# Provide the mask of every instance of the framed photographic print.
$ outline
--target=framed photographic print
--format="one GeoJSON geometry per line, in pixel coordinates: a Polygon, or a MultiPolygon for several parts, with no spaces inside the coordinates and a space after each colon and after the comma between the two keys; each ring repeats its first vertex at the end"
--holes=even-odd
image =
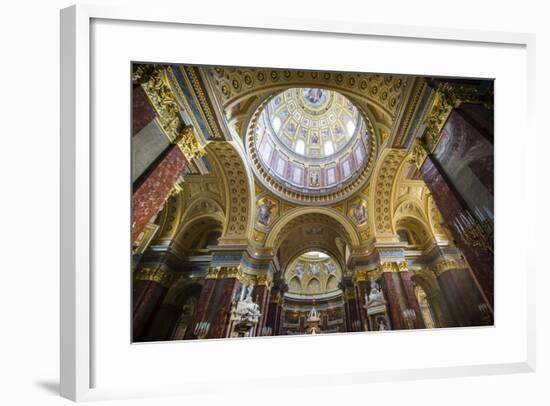
{"type": "Polygon", "coordinates": [[[301,21],[258,20],[235,23],[150,15],[132,11],[77,6],[62,11],[62,365],[62,394],[74,400],[165,393],[192,393],[210,385],[283,384],[299,379],[302,384],[365,382],[372,380],[531,371],[534,367],[534,336],[532,271],[524,260],[533,213],[519,219],[512,211],[517,205],[532,206],[525,148],[534,144],[531,119],[533,38],[529,35],[301,21]],[[291,372],[279,360],[303,360],[291,372]],[[521,243],[505,237],[519,234],[527,236],[521,243]],[[512,184],[526,188],[522,192],[508,193],[512,184]],[[510,159],[526,171],[511,170],[510,159]],[[514,142],[520,133],[526,142],[514,142]]]}

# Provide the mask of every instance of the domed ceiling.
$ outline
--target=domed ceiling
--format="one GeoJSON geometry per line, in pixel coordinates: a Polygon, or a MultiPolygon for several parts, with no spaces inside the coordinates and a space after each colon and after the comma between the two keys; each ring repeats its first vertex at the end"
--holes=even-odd
{"type": "Polygon", "coordinates": [[[357,178],[365,166],[369,156],[369,134],[364,117],[354,104],[346,97],[338,92],[319,88],[291,88],[274,96],[261,110],[257,119],[249,147],[253,153],[253,161],[258,163],[256,172],[268,179],[268,183],[273,179],[287,190],[308,195],[321,195],[340,190],[357,178]]]}
{"type": "Polygon", "coordinates": [[[289,288],[288,292],[294,294],[312,296],[327,294],[339,290],[338,286],[342,276],[340,266],[330,257],[323,253],[315,251],[311,251],[300,256],[290,264],[285,273],[285,280],[289,288]]]}

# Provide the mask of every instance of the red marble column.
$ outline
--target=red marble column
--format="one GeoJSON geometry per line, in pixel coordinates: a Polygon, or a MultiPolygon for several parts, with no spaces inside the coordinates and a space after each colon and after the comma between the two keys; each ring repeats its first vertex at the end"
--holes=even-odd
{"type": "Polygon", "coordinates": [[[269,300],[270,294],[270,289],[265,285],[256,285],[256,302],[260,307],[261,316],[256,327],[256,336],[262,336],[262,329],[266,324],[268,309],[269,300]]]}
{"type": "Polygon", "coordinates": [[[367,281],[360,281],[356,283],[356,293],[359,315],[359,319],[361,323],[361,328],[363,332],[369,329],[364,327],[368,325],[368,318],[365,306],[366,306],[365,295],[367,293],[368,283],[367,281]]]}
{"type": "Polygon", "coordinates": [[[133,216],[132,229],[132,240],[135,241],[149,221],[158,211],[164,202],[181,172],[188,164],[187,160],[177,145],[171,145],[159,162],[155,163],[155,167],[151,170],[144,180],[134,191],[132,199],[133,216]]]}
{"type": "Polygon", "coordinates": [[[398,294],[394,283],[393,276],[393,272],[383,272],[382,275],[384,282],[386,300],[387,300],[389,308],[390,317],[392,325],[392,330],[398,330],[403,328],[403,325],[401,317],[401,311],[398,294]]]}
{"type": "Polygon", "coordinates": [[[483,303],[483,299],[469,273],[468,269],[453,269],[440,273],[437,278],[445,301],[450,313],[458,326],[477,326],[487,324],[483,322],[478,305],[483,303]]]}
{"type": "Polygon", "coordinates": [[[232,301],[239,283],[239,281],[235,278],[224,279],[218,280],[219,287],[221,290],[220,299],[216,305],[216,312],[209,338],[221,338],[225,337],[227,328],[229,323],[232,301]]]}
{"type": "Polygon", "coordinates": [[[272,331],[272,335],[277,335],[277,329],[278,307],[278,303],[275,299],[274,301],[270,301],[268,304],[268,308],[266,320],[265,324],[267,327],[271,327],[272,331]]]}
{"type": "Polygon", "coordinates": [[[416,317],[414,327],[418,329],[421,328],[425,328],[425,326],[420,309],[420,308],[414,289],[414,285],[410,277],[410,273],[407,271],[400,271],[399,274],[409,308],[411,308],[416,312],[416,317]]]}
{"type": "Polygon", "coordinates": [[[165,303],[161,305],[156,312],[153,319],[148,328],[146,336],[148,341],[162,341],[171,339],[171,334],[182,313],[182,308],[172,304],[165,303]]]}
{"type": "MultiPolygon", "coordinates": [[[[351,314],[349,303],[349,301],[347,297],[344,300],[344,310],[345,314],[346,330],[347,332],[351,332],[352,331],[351,318],[351,314]]],[[[344,294],[345,295],[346,295],[345,291],[344,294]]]]}
{"type": "Polygon", "coordinates": [[[144,341],[145,337],[145,333],[152,316],[158,308],[165,296],[168,288],[157,282],[151,281],[135,281],[133,285],[133,306],[132,337],[134,342],[144,341]]]}
{"type": "Polygon", "coordinates": [[[156,113],[154,109],[150,103],[142,87],[138,85],[133,87],[132,102],[132,135],[136,135],[142,129],[150,123],[156,117],[156,113]]]}
{"type": "Polygon", "coordinates": [[[276,308],[276,313],[274,317],[275,323],[273,327],[273,335],[280,335],[281,333],[282,317],[283,313],[283,309],[281,304],[277,303],[276,308]]]}
{"type": "Polygon", "coordinates": [[[216,279],[207,278],[202,289],[197,305],[197,310],[196,310],[194,319],[191,326],[192,331],[198,323],[206,320],[207,311],[215,289],[216,285],[216,279]]]}
{"type": "Polygon", "coordinates": [[[484,136],[488,142],[492,144],[494,140],[494,115],[492,111],[486,109],[482,104],[476,103],[462,103],[459,108],[455,110],[462,118],[478,131],[480,135],[484,136]]]}
{"type": "Polygon", "coordinates": [[[492,306],[493,302],[494,282],[494,270],[493,253],[486,248],[473,246],[464,241],[459,230],[455,224],[455,219],[464,213],[465,207],[461,199],[446,181],[437,164],[430,155],[428,156],[421,168],[420,172],[423,179],[430,190],[445,221],[452,233],[457,247],[462,251],[468,262],[487,299],[492,306]]]}

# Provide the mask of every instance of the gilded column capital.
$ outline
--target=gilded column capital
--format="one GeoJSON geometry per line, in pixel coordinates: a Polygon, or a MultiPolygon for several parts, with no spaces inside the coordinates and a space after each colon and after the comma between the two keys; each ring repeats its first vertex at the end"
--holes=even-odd
{"type": "Polygon", "coordinates": [[[398,262],[385,262],[380,264],[379,269],[381,273],[395,272],[399,272],[400,270],[398,262]]]}
{"type": "Polygon", "coordinates": [[[164,270],[157,268],[142,268],[135,272],[133,277],[135,281],[150,281],[158,283],[167,288],[169,288],[176,279],[176,275],[172,272],[164,270]]]}
{"type": "Polygon", "coordinates": [[[184,154],[189,160],[201,157],[205,155],[205,151],[203,146],[198,143],[198,139],[194,129],[191,125],[185,126],[177,133],[172,141],[172,143],[177,145],[184,154]]]}
{"type": "Polygon", "coordinates": [[[412,160],[417,168],[420,169],[422,166],[428,155],[428,151],[426,146],[424,142],[420,139],[416,139],[412,150],[412,160]]]}
{"type": "Polygon", "coordinates": [[[485,98],[476,87],[472,86],[459,85],[448,83],[444,83],[436,89],[431,109],[426,118],[425,123],[426,125],[425,140],[428,152],[433,152],[437,145],[441,136],[441,132],[447,120],[454,108],[459,107],[461,103],[483,103],[485,98]]]}
{"type": "Polygon", "coordinates": [[[432,266],[432,270],[436,276],[438,276],[448,271],[462,268],[464,266],[460,262],[453,259],[446,259],[439,262],[432,266]]]}
{"type": "Polygon", "coordinates": [[[360,270],[356,270],[353,275],[352,278],[353,283],[365,282],[368,281],[368,271],[364,269],[360,270]]]}
{"type": "Polygon", "coordinates": [[[258,275],[256,278],[256,284],[260,286],[265,286],[269,290],[272,288],[273,284],[272,276],[270,274],[266,273],[267,274],[258,275]]]}
{"type": "Polygon", "coordinates": [[[407,261],[400,261],[397,263],[398,269],[401,272],[408,272],[409,270],[407,261]]]}

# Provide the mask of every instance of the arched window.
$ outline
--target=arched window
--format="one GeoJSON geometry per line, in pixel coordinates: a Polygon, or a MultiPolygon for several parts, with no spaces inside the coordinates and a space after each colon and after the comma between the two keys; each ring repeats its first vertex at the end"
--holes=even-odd
{"type": "Polygon", "coordinates": [[[302,140],[300,139],[296,141],[295,150],[296,153],[303,155],[305,152],[305,142],[302,140]]]}
{"type": "Polygon", "coordinates": [[[334,152],[334,146],[331,140],[324,143],[324,150],[325,156],[328,156],[333,154],[334,152]]]}

